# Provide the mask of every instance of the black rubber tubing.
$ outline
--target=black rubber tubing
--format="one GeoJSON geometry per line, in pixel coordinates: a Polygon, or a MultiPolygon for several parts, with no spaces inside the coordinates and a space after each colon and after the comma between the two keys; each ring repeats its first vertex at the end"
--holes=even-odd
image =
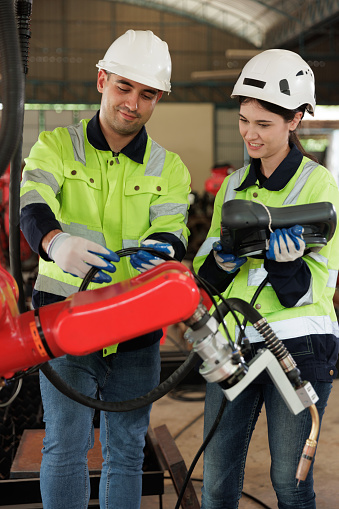
{"type": "Polygon", "coordinates": [[[121,402],[107,402],[92,398],[77,391],[64,381],[50,365],[49,363],[44,364],[40,369],[50,382],[62,393],[71,399],[85,406],[100,410],[114,412],[123,412],[130,411],[141,408],[150,404],[164,396],[178,384],[193,368],[200,358],[199,355],[192,351],[182,365],[166,380],[153,390],[143,396],[133,399],[121,402]]]}
{"type": "MultiPolygon", "coordinates": [[[[99,410],[114,412],[122,412],[131,411],[148,405],[158,400],[169,392],[180,383],[201,359],[199,355],[192,351],[182,365],[175,371],[163,382],[156,388],[144,395],[133,399],[120,402],[105,402],[85,395],[77,391],[62,379],[49,363],[43,364],[40,368],[41,371],[52,384],[63,394],[75,401],[85,406],[99,410]]],[[[79,291],[84,291],[94,276],[99,271],[93,266],[88,272],[84,279],[79,291]]],[[[118,256],[126,256],[137,252],[140,248],[128,248],[117,252],[118,256]]],[[[164,253],[160,253],[150,248],[143,248],[148,251],[166,260],[172,260],[172,258],[164,253]]]]}

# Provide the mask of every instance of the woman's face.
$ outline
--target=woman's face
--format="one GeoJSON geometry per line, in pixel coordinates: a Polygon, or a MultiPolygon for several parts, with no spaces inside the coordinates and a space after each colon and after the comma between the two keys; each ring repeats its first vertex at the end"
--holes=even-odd
{"type": "Polygon", "coordinates": [[[285,158],[290,149],[288,144],[289,136],[289,132],[296,128],[303,114],[297,113],[292,121],[286,122],[284,118],[263,108],[256,100],[251,100],[242,103],[240,107],[239,120],[239,131],[246,145],[250,157],[270,161],[277,162],[277,166],[285,158]]]}

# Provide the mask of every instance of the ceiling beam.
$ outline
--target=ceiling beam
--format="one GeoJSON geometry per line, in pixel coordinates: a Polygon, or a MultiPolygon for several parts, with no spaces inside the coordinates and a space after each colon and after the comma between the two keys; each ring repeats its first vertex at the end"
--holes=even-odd
{"type": "Polygon", "coordinates": [[[339,0],[310,0],[312,1],[300,3],[300,7],[294,12],[295,19],[282,22],[267,31],[265,41],[265,47],[272,48],[282,47],[294,40],[298,40],[298,37],[308,31],[314,26],[327,20],[331,21],[338,16],[339,8],[339,0]]]}

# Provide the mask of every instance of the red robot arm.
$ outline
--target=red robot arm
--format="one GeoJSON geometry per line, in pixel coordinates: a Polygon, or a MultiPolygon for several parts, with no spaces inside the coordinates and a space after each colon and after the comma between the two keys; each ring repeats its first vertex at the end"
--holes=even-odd
{"type": "Polygon", "coordinates": [[[85,355],[107,346],[125,341],[138,336],[187,319],[193,315],[201,299],[200,292],[189,270],[180,262],[165,262],[155,268],[126,281],[102,288],[74,294],[64,301],[46,306],[36,310],[19,314],[17,306],[17,288],[14,280],[6,270],[1,267],[0,276],[1,310],[0,343],[1,352],[0,359],[0,376],[7,378],[17,371],[45,362],[54,357],[62,356],[67,353],[74,355],[85,355]]]}

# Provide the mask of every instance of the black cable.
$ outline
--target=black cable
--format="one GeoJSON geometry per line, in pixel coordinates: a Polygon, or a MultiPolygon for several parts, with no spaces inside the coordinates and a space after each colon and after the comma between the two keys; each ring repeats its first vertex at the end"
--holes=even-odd
{"type": "MultiPolygon", "coordinates": [[[[19,393],[21,389],[22,385],[22,381],[21,379],[14,381],[14,387],[13,387],[10,395],[7,399],[6,401],[0,401],[0,408],[3,408],[10,405],[15,399],[19,393]]],[[[1,393],[1,392],[4,388],[5,387],[1,387],[0,390],[0,395],[1,393]]]]}
{"type": "Polygon", "coordinates": [[[2,101],[3,105],[1,126],[0,131],[0,177],[4,174],[20,140],[22,121],[24,113],[24,76],[22,70],[22,62],[20,56],[20,48],[14,8],[14,2],[7,0],[0,0],[0,47],[1,63],[2,85],[2,101]]]}
{"type": "Polygon", "coordinates": [[[32,0],[17,0],[15,5],[16,9],[16,18],[22,61],[22,71],[24,74],[23,82],[24,90],[23,94],[22,111],[18,134],[19,140],[11,159],[9,190],[9,203],[8,207],[9,215],[9,254],[10,270],[12,275],[16,281],[19,293],[17,305],[21,314],[27,311],[24,286],[22,274],[21,253],[20,211],[20,190],[22,155],[23,135],[24,117],[25,85],[25,76],[28,71],[29,40],[31,36],[30,27],[30,20],[32,4],[32,0]]]}
{"type": "MultiPolygon", "coordinates": [[[[224,317],[227,315],[221,315],[218,309],[218,306],[214,298],[214,294],[218,296],[228,310],[227,312],[231,312],[233,317],[235,320],[241,332],[243,333],[244,328],[240,322],[236,314],[232,308],[227,302],[227,300],[223,296],[213,285],[203,278],[195,273],[193,273],[195,277],[200,284],[206,291],[211,299],[213,304],[215,307],[215,311],[220,323],[224,323],[224,317]]],[[[230,343],[234,344],[234,341],[230,339],[230,343]]],[[[229,338],[229,333],[228,336],[229,338]]]]}
{"type": "MultiPolygon", "coordinates": [[[[227,338],[232,346],[234,346],[234,342],[231,337],[227,328],[224,320],[222,315],[221,314],[214,296],[210,290],[212,286],[212,285],[202,278],[196,274],[194,274],[194,276],[202,287],[205,289],[209,296],[216,310],[217,315],[218,313],[219,322],[223,327],[227,338]]],[[[221,293],[217,296],[221,297],[221,293]]]]}
{"type": "MultiPolygon", "coordinates": [[[[163,259],[166,261],[173,261],[174,259],[169,255],[165,253],[160,252],[152,248],[148,247],[132,247],[130,248],[126,248],[116,251],[116,254],[121,257],[130,256],[131,254],[135,254],[140,250],[146,251],[153,255],[163,259]]],[[[89,283],[91,283],[94,277],[100,269],[95,267],[91,267],[84,278],[79,288],[79,292],[84,291],[88,288],[89,283]]]]}
{"type": "Polygon", "coordinates": [[[73,400],[80,403],[85,406],[99,410],[115,412],[122,412],[131,411],[148,405],[161,398],[176,386],[193,368],[200,359],[199,355],[192,351],[185,361],[166,381],[162,382],[159,386],[143,396],[133,399],[121,402],[107,402],[95,399],[85,395],[75,390],[60,377],[56,371],[52,368],[48,362],[43,365],[40,369],[47,378],[59,391],[73,400]]]}
{"type": "Polygon", "coordinates": [[[192,473],[201,455],[207,446],[214,434],[219,424],[224,411],[226,407],[227,403],[226,397],[224,396],[221,403],[217,416],[207,436],[203,443],[199,449],[190,466],[185,477],[182,487],[178,496],[178,499],[176,504],[175,509],[179,509],[186,489],[192,473]]]}
{"type": "MultiPolygon", "coordinates": [[[[250,302],[250,305],[253,306],[258,297],[262,290],[266,285],[268,281],[268,275],[267,275],[260,284],[256,290],[250,302]]],[[[247,319],[245,315],[242,324],[242,328],[245,329],[246,325],[248,320],[247,319]]],[[[240,345],[241,343],[242,338],[239,333],[237,344],[240,345]]]]}
{"type": "Polygon", "coordinates": [[[12,378],[6,379],[6,382],[9,384],[24,377],[33,373],[39,370],[42,365],[43,367],[43,362],[42,364],[36,365],[33,366],[25,370],[19,371],[15,373],[12,378]]]}

